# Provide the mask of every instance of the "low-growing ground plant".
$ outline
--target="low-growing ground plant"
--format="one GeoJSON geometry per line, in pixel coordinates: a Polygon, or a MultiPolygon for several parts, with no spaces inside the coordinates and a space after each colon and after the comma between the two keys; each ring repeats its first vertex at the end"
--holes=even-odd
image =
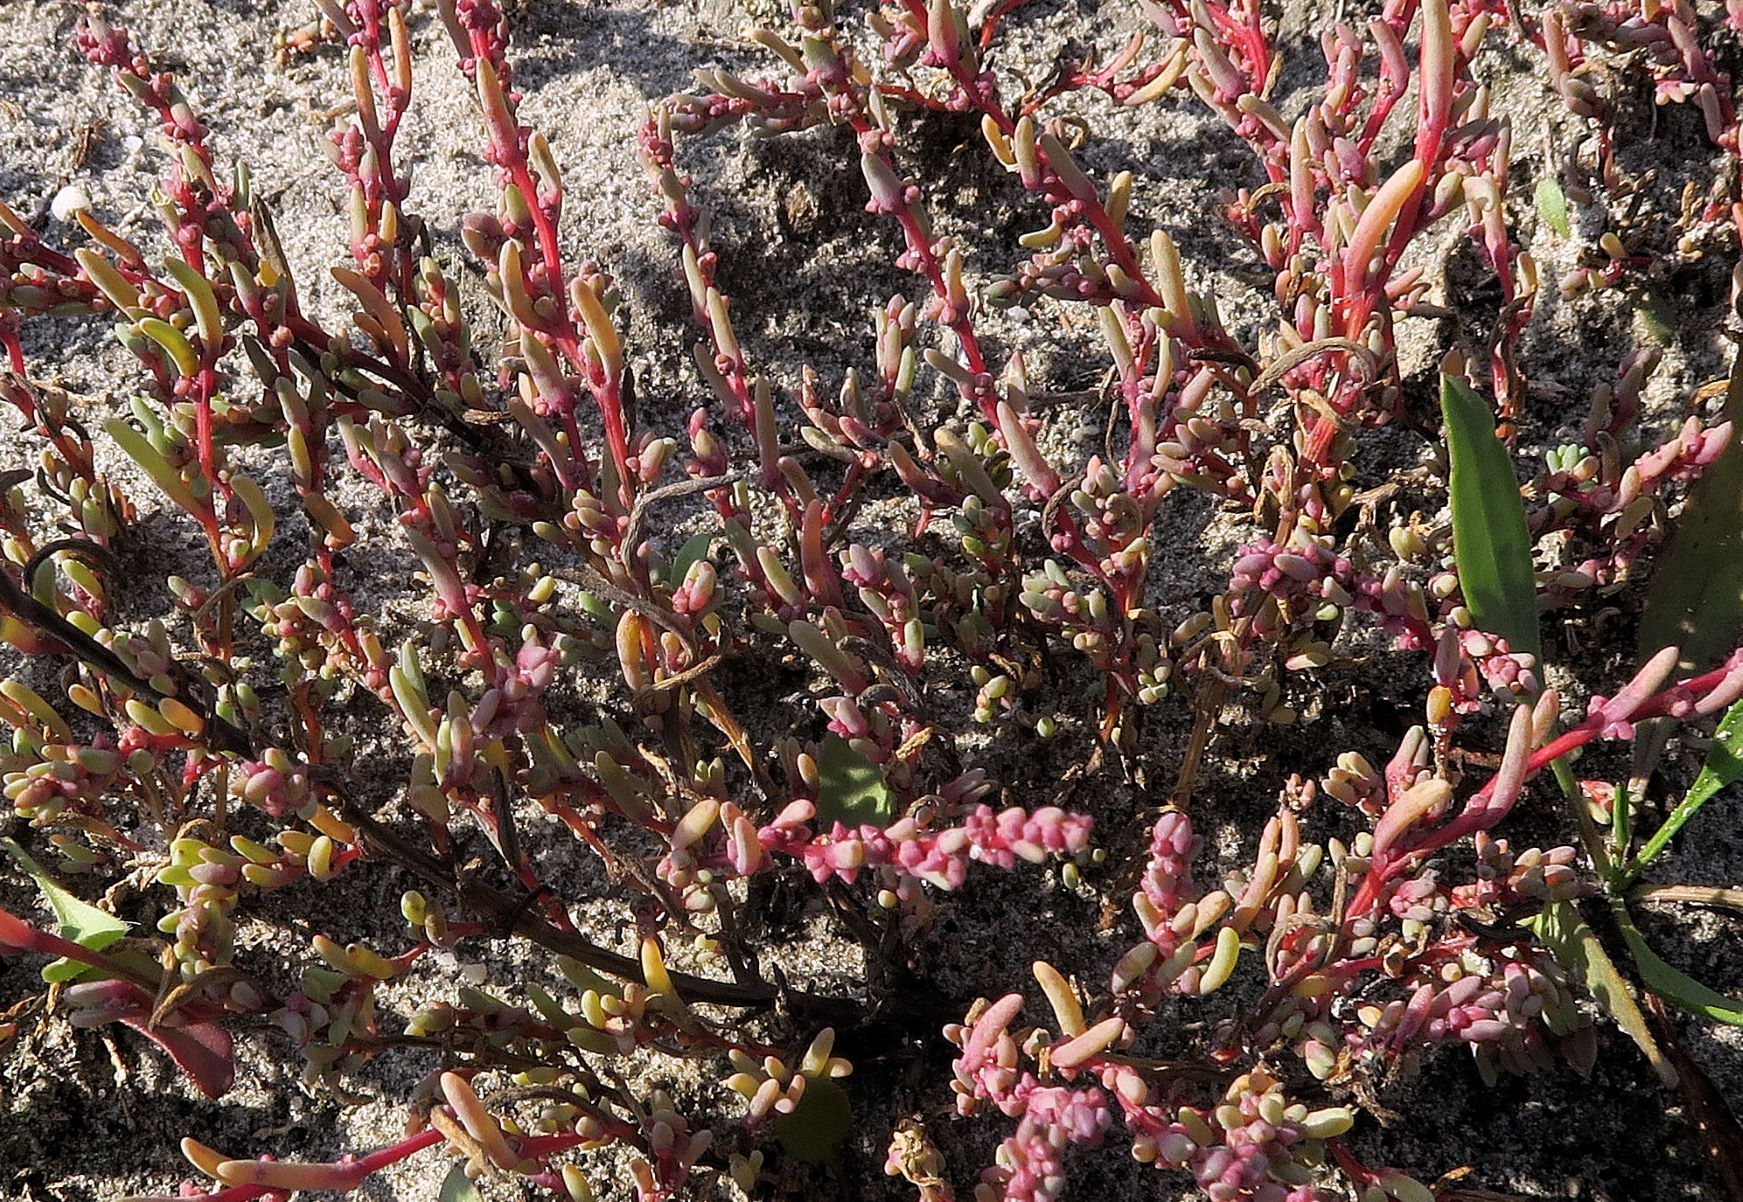
{"type": "Polygon", "coordinates": [[[841,1184],[843,1146],[874,1138],[894,1196],[1046,1202],[1096,1158],[1131,1157],[1216,1202],[1423,1201],[1453,1164],[1388,1165],[1364,1127],[1437,1121],[1381,1102],[1387,1084],[1461,1048],[1475,1076],[1590,1071],[1597,1056],[1630,1057],[1702,1126],[1717,1183],[1743,1134],[1662,1015],[1665,1005],[1743,1025],[1743,1007],[1654,952],[1632,915],[1645,905],[1740,907],[1738,891],[1647,878],[1690,817],[1743,773],[1743,452],[1732,438],[1743,381],[1684,398],[1674,422],[1646,404],[1656,351],[1592,346],[1603,381],[1565,424],[1534,387],[1528,335],[1542,294],[1572,305],[1608,292],[1662,325],[1677,271],[1738,279],[1739,125],[1725,68],[1740,19],[1688,4],[1389,0],[1318,35],[1322,64],[1286,88],[1274,8],[1252,0],[1132,3],[1119,45],[1062,50],[1046,80],[1001,69],[1024,0],[803,4],[744,33],[759,69],[709,69],[649,112],[638,142],[688,322],[630,346],[609,248],[585,244],[555,146],[522,116],[512,16],[490,0],[323,0],[284,44],[350,90],[327,142],[350,242],[334,263],[289,262],[260,182],[227,155],[176,77],[111,14],[80,23],[75,50],[114,79],[162,147],[155,234],[128,238],[90,204],[69,204],[64,238],[0,205],[0,392],[26,448],[0,499],[6,867],[43,905],[0,911],[0,952],[45,960],[43,992],[1,999],[0,1040],[17,1048],[47,1016],[156,1045],[208,1099],[235,1086],[239,1039],[297,1060],[305,1088],[337,1094],[379,1057],[424,1057],[403,1139],[317,1163],[187,1135],[185,1197],[244,1200],[357,1189],[407,1157],[452,1159],[444,1197],[764,1197],[805,1177],[841,1184]],[[711,143],[745,135],[792,141],[841,173],[898,285],[817,365],[734,328],[743,307],[780,308],[780,279],[745,299],[714,235],[711,143]],[[1224,183],[1225,249],[1264,278],[1272,312],[1228,321],[1144,196],[1145,165],[1097,142],[1096,114],[1146,106],[1208,106],[1244,157],[1224,183]],[[997,873],[1105,908],[1046,944],[1077,949],[936,1010],[922,950],[941,898],[992,888],[997,873]],[[1284,731],[1328,705],[1328,679],[1352,666],[1418,708],[1384,756],[1314,741],[1277,779],[1242,778],[1229,749],[1241,730],[1284,731]],[[396,139],[425,90],[470,93],[492,205],[464,214],[423,212],[396,139]],[[1671,229],[1647,223],[1617,140],[1638,93],[1698,112],[1708,158],[1690,159],[1671,229]],[[390,941],[335,922],[297,948],[240,937],[273,906],[364,877],[392,882],[404,924],[390,941]],[[1523,182],[1490,74],[1523,60],[1583,133],[1523,182]],[[110,325],[132,364],[96,413],[32,365],[41,338],[92,320],[110,325]],[[1011,241],[948,209],[936,127],[957,131],[1028,227],[1011,241]],[[1189,505],[1228,533],[1214,594],[1165,602],[1161,563],[1189,505]],[[807,909],[862,956],[857,977],[786,956],[775,907],[807,909]],[[1012,330],[1059,330],[1096,386],[1065,395],[1033,381],[1012,330]],[[141,514],[167,514],[200,545],[197,569],[136,571],[141,514]],[[1277,800],[1241,831],[1239,867],[1205,845],[1229,785],[1277,800]],[[430,966],[454,949],[518,946],[525,971],[457,984],[430,966]],[[1613,608],[1638,641],[1582,655],[1550,628],[1613,608]],[[1572,236],[1588,249],[1560,280],[1542,280],[1520,224],[1572,236]],[[899,1087],[855,1067],[884,1041],[946,1071],[899,1087]],[[617,927],[582,916],[579,859],[595,860],[617,927]],[[1661,762],[1668,741],[1712,737],[1698,778],[1661,762]],[[684,390],[646,396],[631,365],[651,356],[684,390]],[[298,286],[320,271],[346,296],[337,320],[298,286]],[[359,598],[385,576],[418,606],[375,610],[359,598]],[[414,53],[413,26],[442,29],[452,49],[414,53]],[[392,756],[359,756],[360,735],[385,728],[392,756]],[[1445,275],[1456,254],[1482,282],[1462,292],[1445,275]]]}

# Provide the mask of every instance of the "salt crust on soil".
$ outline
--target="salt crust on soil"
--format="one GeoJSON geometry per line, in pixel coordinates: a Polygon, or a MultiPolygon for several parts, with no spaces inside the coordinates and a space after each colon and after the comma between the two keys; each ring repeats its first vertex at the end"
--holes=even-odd
{"type": "MultiPolygon", "coordinates": [[[[238,1088],[216,1105],[196,1098],[157,1054],[126,1034],[75,1033],[58,1018],[29,1033],[0,1068],[0,1196],[71,1202],[170,1188],[186,1174],[174,1141],[189,1133],[232,1153],[317,1159],[391,1140],[404,1125],[400,1100],[433,1063],[417,1056],[385,1057],[363,1074],[355,1106],[299,1093],[280,1041],[244,1038],[238,1088]]],[[[686,360],[685,307],[632,141],[649,101],[685,85],[697,65],[761,66],[734,37],[745,10],[728,0],[533,2],[518,6],[515,55],[526,120],[546,132],[567,175],[567,245],[615,273],[626,296],[627,334],[646,418],[675,429],[699,395],[686,360]]],[[[1366,1151],[1426,1175],[1471,1164],[1469,1183],[1534,1198],[1693,1199],[1711,1196],[1685,1121],[1623,1040],[1606,1033],[1598,1073],[1585,1083],[1565,1072],[1484,1090],[1466,1058],[1450,1053],[1384,1095],[1406,1121],[1367,1138],[1366,1151]]],[[[892,270],[889,236],[858,211],[860,181],[841,139],[828,131],[762,147],[731,138],[682,152],[717,214],[716,238],[746,349],[789,379],[804,360],[828,378],[867,354],[867,307],[912,284],[892,270]]],[[[304,4],[153,0],[123,5],[119,15],[181,78],[225,159],[244,158],[271,203],[303,292],[326,320],[339,302],[324,272],[345,245],[336,181],[318,144],[345,89],[333,51],[278,64],[272,36],[308,19],[304,4]]],[[[147,201],[162,162],[143,117],[69,48],[76,4],[15,0],[0,7],[0,197],[61,240],[69,233],[48,211],[62,184],[75,179],[102,220],[151,246],[156,232],[147,201]],[[75,168],[74,149],[88,138],[91,158],[75,168]]],[[[1322,772],[1337,749],[1385,755],[1389,727],[1419,707],[1418,670],[1355,630],[1297,732],[1266,732],[1237,720],[1220,735],[1196,808],[1223,868],[1241,863],[1283,777],[1322,772]]],[[[1184,97],[1135,117],[1086,101],[1100,137],[1082,155],[1094,170],[1138,170],[1134,210],[1175,233],[1196,286],[1215,293],[1231,328],[1248,337],[1271,312],[1253,258],[1212,214],[1215,185],[1250,181],[1246,153],[1184,97]]],[[[1023,987],[1034,956],[1103,980],[1120,938],[1091,935],[1100,898],[1075,896],[1049,874],[979,874],[965,897],[947,900],[913,952],[950,999],[1023,987]]],[[[866,1061],[859,1075],[897,1103],[866,1114],[836,1170],[792,1176],[781,1192],[839,1198],[903,1197],[877,1171],[889,1125],[904,1113],[925,1111],[962,1187],[989,1158],[1000,1123],[949,1124],[946,1054],[937,1039],[866,1061]]],[[[399,154],[415,173],[414,203],[451,251],[458,214],[492,200],[471,100],[430,12],[411,22],[421,70],[399,154]]],[[[1543,412],[1528,426],[1535,454],[1580,420],[1585,397],[1635,334],[1614,298],[1565,305],[1548,289],[1524,350],[1543,412]]],[[[366,868],[323,890],[286,890],[239,932],[239,956],[264,975],[289,964],[273,952],[322,931],[394,947],[400,879],[366,868]]],[[[978,269],[1010,262],[1013,233],[1038,221],[991,169],[968,126],[928,130],[930,202],[943,227],[988,250],[978,269]]],[[[1240,532],[1200,499],[1178,494],[1165,508],[1151,604],[1183,612],[1219,586],[1240,532]]],[[[1087,314],[1047,311],[990,325],[1007,347],[1023,347],[1038,388],[1068,391],[1094,386],[1104,361],[1087,314]]],[[[101,322],[34,326],[28,346],[34,370],[113,407],[133,368],[101,322]]],[[[1067,36],[1109,47],[1130,19],[1123,6],[1041,0],[1016,23],[1024,32],[1000,65],[1039,78],[1067,36]]],[[[1681,328],[1648,398],[1661,426],[1724,364],[1716,311],[1677,297],[1681,328]]],[[[1496,54],[1485,65],[1515,126],[1520,197],[1567,124],[1523,63],[1496,54]]],[[[145,620],[168,572],[199,573],[204,552],[182,521],[150,510],[150,488],[131,487],[145,511],[128,559],[141,573],[128,618],[145,620]]],[[[1742,804],[1731,795],[1703,812],[1660,878],[1735,886],[1743,874],[1742,804]]],[[[865,976],[862,953],[817,914],[803,915],[767,955],[795,979],[846,992],[865,976]]],[[[384,1027],[457,984],[544,972],[501,944],[472,946],[383,993],[384,1027]]],[[[1718,987],[1743,988],[1734,934],[1706,915],[1649,926],[1664,952],[1718,987]]],[[[535,839],[552,864],[597,939],[628,946],[601,874],[555,832],[535,839]]],[[[1168,1199],[1184,1183],[1105,1154],[1075,1158],[1070,1199],[1168,1199]]],[[[404,550],[373,561],[354,586],[369,611],[415,622],[421,597],[404,550]]],[[[1705,154],[1688,114],[1670,113],[1628,149],[1631,168],[1660,164],[1680,184],[1679,163],[1705,154]]],[[[1003,744],[993,765],[1026,804],[1053,801],[1061,764],[1050,752],[1003,744]]],[[[1279,39],[1292,52],[1279,94],[1312,82],[1317,56],[1310,42],[1329,6],[1287,4],[1279,39]]],[[[1685,1041],[1733,1099],[1743,1098],[1743,1040],[1684,1021],[1685,1041]]],[[[449,1162],[429,1153],[371,1180],[365,1198],[433,1199],[449,1162]]],[[[1075,463],[1100,442],[1101,413],[1062,405],[1050,418],[1051,454],[1075,463]]],[[[1159,706],[1145,738],[1152,781],[1170,781],[1187,720],[1179,702],[1159,706]]],[[[1369,482],[1428,458],[1419,439],[1383,431],[1365,443],[1360,464],[1369,482]]],[[[704,1119],[723,1092],[696,1067],[664,1061],[646,1070],[704,1119]]],[[[1614,681],[1626,626],[1579,630],[1581,676],[1614,681]]],[[[1573,262],[1590,220],[1568,241],[1547,234],[1524,206],[1516,216],[1549,281],[1573,262]]],[[[361,738],[358,763],[386,803],[399,770],[395,738],[361,738]]],[[[1424,259],[1445,263],[1453,302],[1474,284],[1451,222],[1428,239],[1424,259]]],[[[1404,369],[1418,379],[1444,350],[1450,331],[1416,322],[1403,332],[1404,369]]],[[[376,495],[362,488],[337,496],[369,546],[392,529],[376,495]]],[[[1133,788],[1077,797],[1116,832],[1145,802],[1133,788]]],[[[36,966],[0,961],[0,1008],[34,990],[36,966]]],[[[602,1198],[626,1197],[617,1160],[594,1161],[602,1198]]],[[[0,905],[29,908],[29,888],[0,872],[0,905]]],[[[51,671],[0,656],[0,668],[49,686],[51,671]]],[[[1699,752],[1673,748],[1672,780],[1686,781],[1699,752]]],[[[27,451],[0,439],[0,468],[19,465],[27,451]]],[[[1217,1020],[1233,1010],[1233,998],[1182,1018],[1217,1020]]],[[[511,1183],[493,1182],[486,1197],[515,1197],[511,1183]]],[[[1552,816],[1522,816],[1549,838],[1552,816]]],[[[130,916],[154,919],[136,894],[130,916]]],[[[130,464],[101,464],[126,480],[130,464]]]]}

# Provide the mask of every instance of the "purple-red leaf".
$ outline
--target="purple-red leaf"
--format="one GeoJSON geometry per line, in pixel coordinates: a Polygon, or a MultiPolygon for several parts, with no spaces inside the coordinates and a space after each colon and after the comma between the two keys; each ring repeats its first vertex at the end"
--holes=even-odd
{"type": "Polygon", "coordinates": [[[166,1051],[205,1097],[215,1100],[224,1095],[234,1083],[235,1069],[233,1040],[225,1029],[214,1023],[199,1023],[183,1027],[163,1026],[151,1028],[146,1017],[121,1017],[122,1022],[145,1035],[166,1051]]]}
{"type": "Polygon", "coordinates": [[[76,1009],[73,1018],[75,1025],[89,1027],[116,1020],[139,1032],[164,1049],[204,1095],[215,1100],[227,1092],[235,1081],[234,1045],[228,1032],[213,1022],[182,1023],[177,1015],[152,1025],[153,998],[145,989],[129,981],[104,980],[82,983],[68,988],[62,996],[76,1009]]]}

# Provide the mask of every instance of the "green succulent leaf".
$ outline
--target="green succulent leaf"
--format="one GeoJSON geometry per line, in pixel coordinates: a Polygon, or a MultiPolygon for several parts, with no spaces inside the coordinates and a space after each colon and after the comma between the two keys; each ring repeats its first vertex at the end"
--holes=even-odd
{"type": "Polygon", "coordinates": [[[181,476],[151,444],[148,439],[123,418],[116,417],[105,424],[105,430],[118,446],[173,502],[190,514],[200,514],[202,506],[181,476]]]}
{"type": "Polygon", "coordinates": [[[1527,652],[1541,660],[1538,608],[1530,544],[1517,477],[1508,451],[1497,435],[1490,405],[1459,378],[1443,375],[1441,396],[1450,468],[1449,488],[1456,568],[1465,602],[1477,627],[1505,638],[1514,651],[1527,652]]]}
{"type": "Polygon", "coordinates": [[[895,818],[895,797],[879,768],[854,749],[848,740],[830,733],[823,740],[817,756],[820,781],[816,815],[824,823],[839,821],[848,826],[867,824],[883,827],[895,818]]]}
{"type": "MultiPolygon", "coordinates": [[[[92,951],[101,951],[123,936],[131,925],[81,900],[56,882],[23,848],[10,838],[0,838],[0,846],[36,884],[55,913],[61,936],[92,951]]],[[[42,972],[43,979],[50,984],[69,981],[96,970],[90,966],[62,957],[47,965],[42,972]]]]}

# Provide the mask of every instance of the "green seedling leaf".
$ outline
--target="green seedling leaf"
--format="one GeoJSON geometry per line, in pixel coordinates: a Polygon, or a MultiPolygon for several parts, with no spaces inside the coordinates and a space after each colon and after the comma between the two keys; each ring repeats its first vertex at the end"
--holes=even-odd
{"type": "Polygon", "coordinates": [[[1678,1082],[1677,1073],[1655,1040],[1640,1009],[1626,983],[1592,931],[1570,902],[1555,902],[1528,924],[1572,978],[1578,981],[1619,1027],[1639,1046],[1662,1083],[1673,1088],[1678,1082]]]}
{"type": "Polygon", "coordinates": [[[839,821],[848,826],[867,824],[883,827],[895,818],[895,798],[880,769],[855,750],[847,740],[833,733],[824,737],[817,759],[820,780],[817,812],[819,820],[825,823],[839,821]]]}
{"type": "Polygon", "coordinates": [[[1449,489],[1456,569],[1465,601],[1478,628],[1504,637],[1514,651],[1527,652],[1541,660],[1538,608],[1530,544],[1517,477],[1507,449],[1497,436],[1490,405],[1461,380],[1443,375],[1441,397],[1450,466],[1449,489]]]}
{"type": "Polygon", "coordinates": [[[1743,1026],[1743,1003],[1707,987],[1664,961],[1650,948],[1620,901],[1612,904],[1616,921],[1646,987],[1659,997],[1693,1013],[1727,1025],[1743,1026]]]}
{"type": "MultiPolygon", "coordinates": [[[[0,838],[0,846],[35,882],[55,912],[62,937],[93,951],[101,951],[125,934],[131,925],[81,900],[61,886],[50,876],[11,838],[0,838]]],[[[43,968],[42,977],[46,982],[55,983],[70,981],[94,970],[92,966],[61,957],[43,968]]]]}
{"type": "Polygon", "coordinates": [[[456,1162],[441,1183],[438,1196],[439,1202],[483,1202],[482,1195],[475,1182],[466,1175],[464,1162],[456,1162]]]}
{"type": "Polygon", "coordinates": [[[1534,194],[1537,208],[1542,219],[1558,234],[1564,238],[1570,237],[1572,232],[1566,196],[1558,181],[1551,177],[1545,177],[1538,182],[1534,194]]]}
{"type": "MultiPolygon", "coordinates": [[[[1624,887],[1630,870],[1628,858],[1632,840],[1632,813],[1634,802],[1631,790],[1631,782],[1622,782],[1615,787],[1612,813],[1608,816],[1611,829],[1610,842],[1610,856],[1612,865],[1617,866],[1616,887],[1624,887]]],[[[1603,823],[1603,816],[1593,813],[1594,822],[1603,823]]],[[[1575,796],[1583,802],[1576,785],[1575,796]]]]}
{"type": "Polygon", "coordinates": [[[807,1078],[805,1090],[798,1103],[790,1113],[778,1116],[773,1125],[775,1134],[788,1154],[805,1163],[820,1164],[831,1160],[852,1129],[853,1117],[850,1102],[845,1090],[832,1078],[807,1078]]]}
{"type": "Polygon", "coordinates": [[[682,584],[691,567],[708,554],[713,536],[705,532],[692,537],[674,555],[666,574],[666,583],[675,589],[682,584]]]}
{"type": "Polygon", "coordinates": [[[1733,367],[1727,398],[1720,417],[1734,423],[1732,440],[1689,490],[1683,512],[1655,568],[1646,594],[1638,644],[1643,658],[1673,644],[1681,649],[1680,671],[1690,674],[1708,669],[1735,646],[1743,629],[1743,360],[1733,367]]]}
{"type": "Polygon", "coordinates": [[[1647,334],[1660,345],[1668,346],[1675,340],[1677,324],[1674,310],[1662,295],[1652,290],[1645,290],[1636,298],[1636,311],[1647,334]]]}
{"type": "Polygon", "coordinates": [[[1626,873],[1624,884],[1630,881],[1663,850],[1686,822],[1708,801],[1725,787],[1743,778],[1743,702],[1738,702],[1727,711],[1717,727],[1706,761],[1684,798],[1643,847],[1626,873]]]}

